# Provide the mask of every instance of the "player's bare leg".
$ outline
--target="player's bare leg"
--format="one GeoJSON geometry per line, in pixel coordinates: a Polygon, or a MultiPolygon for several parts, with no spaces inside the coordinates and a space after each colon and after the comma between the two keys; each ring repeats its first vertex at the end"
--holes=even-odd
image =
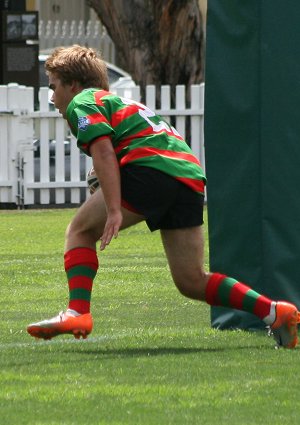
{"type": "Polygon", "coordinates": [[[162,240],[174,282],[180,292],[187,297],[199,300],[205,300],[205,289],[209,276],[204,269],[204,242],[202,225],[197,227],[193,227],[173,230],[161,230],[161,234],[162,240]]]}
{"type": "MultiPolygon", "coordinates": [[[[39,338],[50,339],[55,336],[68,333],[73,334],[75,338],[86,337],[92,331],[93,325],[92,316],[90,312],[90,304],[93,281],[96,275],[98,268],[98,259],[96,251],[96,244],[102,235],[106,220],[106,209],[104,200],[101,189],[93,194],[80,208],[68,228],[66,233],[65,254],[64,260],[69,286],[69,303],[66,312],[62,312],[53,318],[30,324],[27,329],[28,333],[33,336],[39,338]]],[[[122,208],[122,212],[123,220],[121,228],[123,229],[144,220],[143,216],[133,213],[126,209],[122,208]]]]}
{"type": "MultiPolygon", "coordinates": [[[[103,232],[107,217],[106,207],[102,191],[98,190],[80,207],[76,215],[68,227],[66,232],[65,251],[68,251],[74,248],[82,246],[94,249],[96,248],[96,244],[99,240],[103,232]]],[[[125,208],[121,208],[123,219],[121,229],[125,229],[146,219],[141,215],[132,212],[125,208]]]]}
{"type": "Polygon", "coordinates": [[[300,314],[295,305],[281,301],[276,302],[258,293],[245,284],[238,281],[223,274],[217,273],[205,273],[203,265],[203,257],[204,247],[202,229],[201,227],[172,230],[162,230],[161,234],[173,279],[177,287],[182,294],[192,299],[205,300],[208,304],[228,307],[243,310],[256,315],[268,325],[272,333],[278,346],[282,346],[286,348],[293,348],[298,344],[297,328],[297,324],[300,320],[300,314]]]}

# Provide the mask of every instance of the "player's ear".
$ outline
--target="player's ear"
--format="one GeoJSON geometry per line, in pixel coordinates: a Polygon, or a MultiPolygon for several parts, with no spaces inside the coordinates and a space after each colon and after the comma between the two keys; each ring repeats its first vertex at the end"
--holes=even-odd
{"type": "Polygon", "coordinates": [[[79,82],[75,80],[73,80],[71,84],[71,91],[75,93],[75,94],[81,91],[82,89],[82,88],[79,82]]]}

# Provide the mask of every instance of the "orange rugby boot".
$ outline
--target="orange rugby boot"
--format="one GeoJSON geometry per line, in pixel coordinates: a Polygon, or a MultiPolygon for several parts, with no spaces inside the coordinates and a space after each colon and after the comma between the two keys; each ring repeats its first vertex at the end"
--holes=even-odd
{"type": "Polygon", "coordinates": [[[50,319],[49,319],[28,325],[27,332],[32,336],[36,338],[50,339],[58,335],[63,334],[73,334],[75,338],[79,339],[81,337],[85,339],[92,331],[93,325],[92,315],[88,313],[80,315],[74,315],[68,312],[60,312],[58,315],[50,319]]]}
{"type": "Polygon", "coordinates": [[[298,343],[298,323],[300,323],[300,312],[298,312],[297,307],[290,303],[282,301],[278,301],[276,304],[276,319],[270,327],[270,333],[274,338],[277,344],[277,347],[282,347],[291,349],[296,347],[298,343]]]}

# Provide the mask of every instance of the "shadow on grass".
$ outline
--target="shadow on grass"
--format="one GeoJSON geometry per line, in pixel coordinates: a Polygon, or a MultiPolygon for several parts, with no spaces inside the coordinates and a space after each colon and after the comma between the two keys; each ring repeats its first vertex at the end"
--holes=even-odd
{"type": "MultiPolygon", "coordinates": [[[[257,344],[253,345],[235,346],[237,345],[215,347],[211,348],[207,347],[144,347],[136,348],[132,347],[122,348],[101,348],[97,347],[91,348],[86,346],[86,343],[81,344],[77,343],[67,346],[48,342],[42,345],[37,344],[33,351],[27,352],[26,362],[24,357],[17,359],[13,356],[5,359],[4,363],[6,368],[22,366],[31,366],[39,362],[47,364],[59,363],[59,364],[84,362],[88,361],[91,362],[105,360],[143,358],[152,358],[174,356],[213,355],[222,353],[226,356],[231,356],[232,351],[238,352],[243,350],[260,352],[268,347],[257,344]]],[[[269,349],[275,349],[270,346],[269,349]]]]}
{"type": "Polygon", "coordinates": [[[261,349],[261,346],[250,346],[238,347],[221,347],[215,348],[201,347],[197,348],[185,347],[158,347],[152,348],[148,347],[138,348],[127,348],[105,349],[98,348],[92,349],[87,349],[87,350],[83,348],[79,350],[73,349],[76,347],[64,347],[60,352],[64,353],[100,356],[103,358],[110,358],[114,357],[121,358],[144,357],[166,356],[183,355],[199,354],[208,353],[216,353],[225,352],[231,350],[238,350],[261,349]]]}
{"type": "MultiPolygon", "coordinates": [[[[151,348],[147,347],[142,348],[104,349],[96,349],[82,350],[81,353],[91,355],[95,355],[99,354],[104,356],[111,357],[117,356],[118,357],[148,357],[159,356],[178,355],[182,355],[193,354],[203,352],[217,352],[223,351],[215,348],[198,348],[160,347],[151,348]]],[[[76,352],[79,353],[79,351],[76,352]]]]}

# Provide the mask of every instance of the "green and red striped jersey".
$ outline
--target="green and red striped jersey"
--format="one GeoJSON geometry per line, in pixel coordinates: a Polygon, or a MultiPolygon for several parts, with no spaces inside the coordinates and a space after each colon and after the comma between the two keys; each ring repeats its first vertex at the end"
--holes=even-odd
{"type": "Polygon", "coordinates": [[[175,178],[188,186],[196,192],[203,193],[206,179],[198,159],[184,140],[174,128],[144,105],[130,99],[124,98],[103,90],[95,89],[85,89],[73,98],[67,109],[67,118],[71,131],[77,139],[77,145],[85,154],[90,155],[89,148],[90,144],[105,138],[109,138],[113,145],[120,168],[128,163],[155,168],[175,178]]]}

